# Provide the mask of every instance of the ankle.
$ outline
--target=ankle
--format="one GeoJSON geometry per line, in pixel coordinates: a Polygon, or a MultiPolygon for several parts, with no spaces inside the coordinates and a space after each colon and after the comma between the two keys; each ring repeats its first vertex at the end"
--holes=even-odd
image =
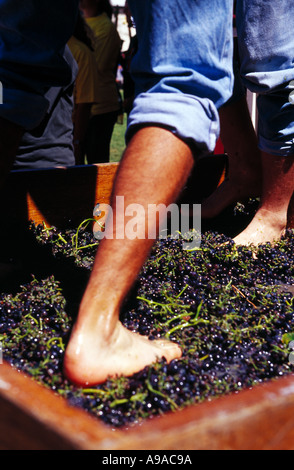
{"type": "Polygon", "coordinates": [[[276,227],[277,230],[281,230],[281,231],[285,229],[287,225],[287,211],[282,209],[278,210],[273,209],[269,209],[265,207],[261,206],[258,210],[256,216],[262,220],[264,224],[269,225],[276,227]]]}
{"type": "Polygon", "coordinates": [[[78,318],[75,327],[76,333],[84,336],[97,338],[101,337],[101,331],[103,334],[103,341],[111,341],[116,330],[119,317],[119,310],[115,307],[113,307],[110,301],[105,303],[105,300],[92,299],[89,301],[85,300],[81,303],[78,318]]]}

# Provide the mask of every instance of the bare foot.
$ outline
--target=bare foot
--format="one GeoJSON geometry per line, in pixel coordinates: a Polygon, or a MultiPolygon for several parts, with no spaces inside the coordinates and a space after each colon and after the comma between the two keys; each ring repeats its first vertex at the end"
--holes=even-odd
{"type": "Polygon", "coordinates": [[[74,331],[65,355],[64,368],[64,372],[67,378],[72,382],[81,386],[92,386],[97,385],[106,381],[108,377],[125,376],[130,376],[143,369],[147,366],[163,358],[168,362],[181,357],[182,353],[178,345],[166,340],[161,340],[151,341],[147,337],[141,336],[128,330],[118,321],[114,331],[109,338],[87,331],[82,332],[74,331]]]}
{"type": "Polygon", "coordinates": [[[256,246],[261,245],[267,243],[271,243],[273,244],[279,241],[285,232],[287,222],[286,222],[285,218],[278,216],[280,215],[264,209],[259,209],[252,221],[246,229],[234,239],[235,245],[252,246],[256,246]]]}

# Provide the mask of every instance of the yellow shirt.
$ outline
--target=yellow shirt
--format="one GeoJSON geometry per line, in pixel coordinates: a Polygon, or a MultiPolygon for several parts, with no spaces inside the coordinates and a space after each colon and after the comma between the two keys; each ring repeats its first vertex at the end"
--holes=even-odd
{"type": "Polygon", "coordinates": [[[98,86],[99,98],[97,102],[92,108],[92,115],[95,115],[119,110],[120,106],[116,80],[117,67],[121,48],[121,40],[115,26],[105,12],[97,17],[87,18],[86,20],[93,32],[94,36],[94,45],[98,74],[98,86]]]}
{"type": "Polygon", "coordinates": [[[74,37],[71,37],[68,43],[68,45],[78,65],[78,73],[75,84],[74,100],[76,105],[84,103],[95,103],[99,100],[98,83],[98,75],[95,57],[94,53],[83,43],[74,37]]]}

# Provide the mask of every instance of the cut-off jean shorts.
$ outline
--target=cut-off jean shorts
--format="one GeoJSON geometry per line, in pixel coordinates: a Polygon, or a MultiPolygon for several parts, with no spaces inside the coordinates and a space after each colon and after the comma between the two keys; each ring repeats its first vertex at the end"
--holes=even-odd
{"type": "MultiPolygon", "coordinates": [[[[232,97],[234,81],[233,65],[233,39],[232,34],[233,0],[128,0],[137,29],[139,48],[132,65],[132,71],[136,86],[136,96],[133,109],[129,117],[127,139],[128,141],[137,129],[147,125],[155,125],[168,129],[197,150],[198,154],[213,152],[219,133],[218,109],[232,97]]],[[[259,118],[258,129],[260,149],[270,154],[283,156],[294,155],[294,106],[291,102],[290,96],[294,88],[294,3],[287,0],[237,0],[236,10],[238,38],[241,67],[240,71],[242,80],[246,88],[257,94],[259,118]]]]}

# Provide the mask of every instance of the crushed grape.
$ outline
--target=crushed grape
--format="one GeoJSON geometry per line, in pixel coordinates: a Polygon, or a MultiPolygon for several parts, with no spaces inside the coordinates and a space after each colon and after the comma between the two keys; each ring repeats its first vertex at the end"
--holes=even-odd
{"type": "MultiPolygon", "coordinates": [[[[78,388],[67,381],[62,374],[63,356],[74,320],[69,311],[69,302],[61,287],[59,279],[52,275],[43,280],[35,278],[21,287],[16,294],[2,293],[0,299],[0,338],[4,359],[15,368],[28,374],[35,380],[62,396],[73,406],[82,408],[114,428],[128,427],[145,419],[234,392],[293,373],[293,366],[289,363],[290,342],[294,340],[294,302],[293,298],[294,272],[293,258],[294,242],[294,231],[288,231],[276,246],[265,245],[258,248],[236,247],[230,238],[212,231],[203,234],[200,248],[191,251],[183,249],[183,239],[170,237],[158,240],[140,273],[136,285],[121,314],[121,321],[127,328],[154,339],[164,336],[181,344],[183,357],[168,364],[163,360],[128,378],[109,379],[105,384],[88,389],[78,388]]],[[[91,270],[98,243],[86,223],[77,230],[70,229],[62,231],[42,225],[35,226],[31,223],[30,229],[39,244],[50,248],[56,260],[67,258],[73,259],[76,267],[91,270]]]]}

